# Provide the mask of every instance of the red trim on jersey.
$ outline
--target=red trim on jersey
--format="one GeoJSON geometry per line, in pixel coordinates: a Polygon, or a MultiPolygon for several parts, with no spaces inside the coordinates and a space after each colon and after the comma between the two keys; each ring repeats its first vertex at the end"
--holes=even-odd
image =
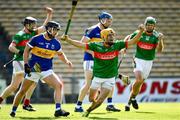
{"type": "Polygon", "coordinates": [[[88,50],[89,49],[89,45],[87,44],[85,44],[85,49],[88,50]]]}
{"type": "Polygon", "coordinates": [[[120,51],[114,51],[110,52],[102,53],[98,52],[94,52],[94,57],[100,59],[105,60],[109,60],[114,58],[118,56],[119,52],[120,51]]]}
{"type": "Polygon", "coordinates": [[[29,40],[24,40],[22,41],[15,46],[26,46],[26,45],[29,40]]]}
{"type": "Polygon", "coordinates": [[[127,50],[128,47],[128,41],[125,41],[125,46],[127,50]]]}
{"type": "Polygon", "coordinates": [[[156,48],[157,44],[153,44],[140,41],[140,42],[137,43],[138,47],[142,48],[143,49],[150,50],[156,48]]]}

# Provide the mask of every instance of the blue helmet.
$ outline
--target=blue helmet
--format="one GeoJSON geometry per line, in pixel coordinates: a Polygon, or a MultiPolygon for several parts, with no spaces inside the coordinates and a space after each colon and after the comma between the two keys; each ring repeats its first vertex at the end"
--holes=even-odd
{"type": "Polygon", "coordinates": [[[101,12],[98,16],[99,20],[104,19],[106,18],[111,19],[113,18],[111,14],[107,12],[101,12]]]}

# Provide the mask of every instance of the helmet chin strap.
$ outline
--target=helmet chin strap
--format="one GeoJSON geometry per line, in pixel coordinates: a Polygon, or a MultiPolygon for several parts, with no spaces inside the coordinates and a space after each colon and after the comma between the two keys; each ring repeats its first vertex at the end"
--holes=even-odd
{"type": "Polygon", "coordinates": [[[106,29],[109,28],[104,25],[106,22],[106,20],[102,21],[104,20],[100,20],[101,25],[106,29]]]}
{"type": "Polygon", "coordinates": [[[152,33],[154,31],[152,30],[153,31],[148,31],[146,30],[147,33],[152,33]]]}
{"type": "Polygon", "coordinates": [[[25,27],[28,33],[29,32],[33,32],[34,31],[30,29],[29,30],[30,26],[28,23],[26,27],[25,25],[25,27]]]}
{"type": "Polygon", "coordinates": [[[115,43],[113,42],[108,42],[108,45],[111,46],[115,43]]]}
{"type": "Polygon", "coordinates": [[[47,34],[50,39],[54,39],[52,38],[56,37],[52,35],[53,29],[52,27],[51,29],[51,33],[48,29],[47,32],[47,34]]]}

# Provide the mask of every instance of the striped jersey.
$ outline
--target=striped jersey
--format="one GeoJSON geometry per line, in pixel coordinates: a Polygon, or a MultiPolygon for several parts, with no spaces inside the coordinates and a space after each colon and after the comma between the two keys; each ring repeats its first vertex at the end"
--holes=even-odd
{"type": "MultiPolygon", "coordinates": [[[[21,51],[24,51],[25,47],[27,43],[30,39],[31,38],[37,34],[38,33],[34,31],[30,33],[26,33],[26,32],[22,30],[23,31],[20,31],[16,34],[14,35],[12,39],[13,39],[12,42],[14,44],[16,44],[16,48],[21,51]]],[[[14,53],[14,58],[18,61],[22,61],[23,59],[23,55],[15,54],[14,53]]]]}
{"type": "Polygon", "coordinates": [[[50,40],[45,39],[44,35],[42,34],[39,35],[34,37],[28,42],[28,45],[32,48],[31,50],[31,54],[32,54],[30,59],[29,60],[28,64],[29,64],[32,69],[33,67],[36,63],[39,64],[41,71],[45,71],[51,69],[52,69],[52,64],[53,66],[52,62],[53,58],[58,51],[59,53],[62,49],[61,50],[61,45],[59,41],[55,38],[54,38],[50,40]]]}
{"type": "MultiPolygon", "coordinates": [[[[152,34],[150,35],[149,35],[144,32],[142,34],[139,41],[136,45],[136,50],[135,57],[140,59],[147,60],[154,60],[155,56],[156,48],[158,44],[158,40],[159,42],[158,38],[159,34],[158,32],[154,30],[152,34]]],[[[135,31],[131,36],[132,39],[138,32],[139,31],[135,31]]]]}
{"type": "MultiPolygon", "coordinates": [[[[91,40],[88,42],[101,42],[102,40],[100,36],[101,29],[100,29],[98,25],[95,25],[91,27],[86,30],[84,36],[85,36],[91,40]]],[[[90,53],[86,52],[84,54],[84,60],[93,60],[93,57],[90,53]]]]}

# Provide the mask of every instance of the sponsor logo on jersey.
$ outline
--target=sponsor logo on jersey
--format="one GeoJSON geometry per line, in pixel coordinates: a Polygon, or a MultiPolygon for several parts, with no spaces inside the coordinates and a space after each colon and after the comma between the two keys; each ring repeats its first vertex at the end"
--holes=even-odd
{"type": "Polygon", "coordinates": [[[102,53],[98,52],[94,52],[94,57],[99,59],[108,60],[112,59],[118,56],[119,51],[115,51],[111,52],[102,53]]]}
{"type": "Polygon", "coordinates": [[[154,44],[142,42],[141,41],[137,43],[137,46],[140,48],[148,50],[151,50],[156,48],[157,44],[154,44]]]}

